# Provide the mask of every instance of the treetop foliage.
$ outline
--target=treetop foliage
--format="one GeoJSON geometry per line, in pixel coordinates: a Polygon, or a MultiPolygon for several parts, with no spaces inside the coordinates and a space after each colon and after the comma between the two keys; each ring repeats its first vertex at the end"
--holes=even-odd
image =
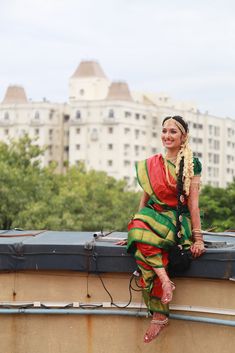
{"type": "Polygon", "coordinates": [[[70,167],[64,175],[55,174],[53,167],[45,168],[40,167],[40,157],[44,151],[35,146],[29,138],[26,136],[18,141],[14,141],[9,145],[0,142],[0,227],[6,229],[17,227],[25,229],[75,230],[79,231],[90,230],[114,230],[125,231],[129,220],[138,207],[139,195],[132,191],[128,191],[125,181],[118,181],[103,172],[92,171],[86,171],[83,165],[70,167]]]}
{"type": "MultiPolygon", "coordinates": [[[[7,229],[16,228],[31,229],[68,230],[85,231],[110,230],[126,231],[128,222],[138,208],[140,193],[128,190],[125,180],[117,180],[109,176],[104,172],[91,170],[87,172],[84,165],[68,167],[66,174],[59,175],[55,173],[55,165],[44,169],[40,165],[40,157],[44,152],[27,136],[26,136],[17,141],[12,141],[10,145],[0,143],[0,229],[7,229]]],[[[219,231],[235,228],[235,181],[225,189],[208,186],[203,187],[200,197],[200,206],[202,213],[203,229],[212,229],[219,231]]]]}

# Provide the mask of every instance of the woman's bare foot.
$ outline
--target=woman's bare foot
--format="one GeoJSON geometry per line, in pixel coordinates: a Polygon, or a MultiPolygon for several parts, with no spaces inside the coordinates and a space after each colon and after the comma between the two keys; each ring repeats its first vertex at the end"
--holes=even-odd
{"type": "Polygon", "coordinates": [[[154,313],[153,315],[153,319],[152,319],[148,328],[145,334],[144,338],[144,342],[147,343],[151,342],[154,338],[155,339],[167,324],[168,323],[168,319],[165,315],[157,313],[154,313]]]}
{"type": "Polygon", "coordinates": [[[162,287],[163,291],[163,295],[162,296],[161,301],[163,304],[167,304],[172,300],[173,296],[173,291],[175,290],[175,286],[174,283],[169,280],[170,281],[167,281],[163,282],[162,287]]]}

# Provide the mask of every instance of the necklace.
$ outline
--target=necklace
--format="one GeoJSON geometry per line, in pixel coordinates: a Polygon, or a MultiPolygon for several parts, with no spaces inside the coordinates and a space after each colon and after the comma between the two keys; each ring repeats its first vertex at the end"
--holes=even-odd
{"type": "Polygon", "coordinates": [[[175,164],[177,159],[177,155],[172,157],[168,157],[166,154],[165,159],[173,163],[174,164],[175,164]]]}
{"type": "Polygon", "coordinates": [[[166,176],[167,181],[170,186],[176,188],[176,184],[172,184],[170,180],[169,175],[168,165],[167,161],[169,161],[174,164],[175,164],[177,157],[167,158],[167,156],[165,156],[164,161],[165,170],[166,176]],[[175,158],[175,162],[171,161],[172,158],[175,158]]]}

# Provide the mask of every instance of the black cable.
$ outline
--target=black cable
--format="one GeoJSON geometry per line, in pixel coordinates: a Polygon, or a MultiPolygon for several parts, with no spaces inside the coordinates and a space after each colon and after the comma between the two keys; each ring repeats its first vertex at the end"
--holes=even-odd
{"type": "Polygon", "coordinates": [[[134,279],[133,278],[135,279],[135,284],[137,288],[140,288],[138,289],[134,288],[132,285],[132,281],[131,282],[131,288],[132,290],[137,292],[142,291],[142,287],[138,284],[137,278],[138,277],[134,276],[133,276],[132,280],[134,279]]]}
{"type": "Polygon", "coordinates": [[[132,300],[132,287],[131,283],[133,279],[134,275],[132,274],[129,281],[129,287],[128,285],[129,295],[129,300],[127,304],[123,306],[121,306],[115,303],[111,294],[107,288],[99,272],[98,267],[98,255],[95,251],[95,245],[93,248],[93,258],[95,262],[95,272],[98,276],[101,282],[104,289],[108,295],[109,296],[111,305],[112,305],[118,308],[122,309],[126,308],[131,304],[132,300]]]}

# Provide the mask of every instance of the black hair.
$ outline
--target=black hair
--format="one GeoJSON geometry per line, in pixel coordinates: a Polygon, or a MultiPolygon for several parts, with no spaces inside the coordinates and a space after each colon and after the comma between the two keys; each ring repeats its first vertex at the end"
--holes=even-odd
{"type": "MultiPolygon", "coordinates": [[[[183,180],[184,159],[184,157],[182,157],[181,161],[180,159],[179,172],[177,178],[177,207],[176,228],[176,239],[179,239],[181,236],[181,221],[183,210],[183,203],[186,196],[184,192],[183,185],[184,187],[183,180]]],[[[168,120],[172,118],[182,125],[185,130],[187,134],[189,130],[187,122],[180,116],[168,116],[163,120],[162,125],[168,120]]]]}
{"type": "Polygon", "coordinates": [[[173,119],[175,120],[182,125],[186,132],[187,134],[189,130],[188,125],[188,123],[180,116],[169,116],[165,118],[164,119],[162,123],[162,127],[166,121],[172,118],[173,119]]]}
{"type": "Polygon", "coordinates": [[[176,216],[177,214],[176,221],[176,239],[180,237],[181,235],[181,218],[183,211],[183,204],[185,196],[185,194],[183,188],[183,175],[184,161],[184,157],[180,160],[179,171],[177,178],[177,209],[176,216]]]}

